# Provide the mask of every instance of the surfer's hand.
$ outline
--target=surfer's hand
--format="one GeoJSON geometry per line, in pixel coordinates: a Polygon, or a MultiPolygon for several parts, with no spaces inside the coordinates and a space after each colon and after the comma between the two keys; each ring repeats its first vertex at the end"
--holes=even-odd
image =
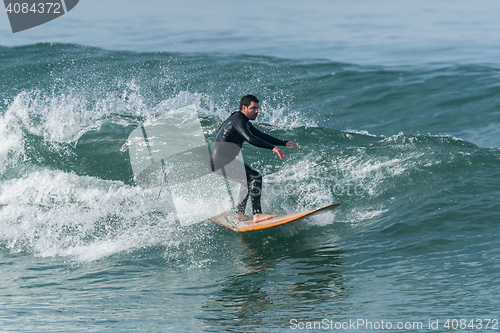
{"type": "Polygon", "coordinates": [[[286,143],[286,147],[291,147],[292,145],[295,149],[296,151],[297,149],[297,144],[293,141],[287,141],[286,143]]]}
{"type": "Polygon", "coordinates": [[[276,147],[274,147],[272,151],[279,156],[282,161],[286,156],[282,150],[276,147]]]}

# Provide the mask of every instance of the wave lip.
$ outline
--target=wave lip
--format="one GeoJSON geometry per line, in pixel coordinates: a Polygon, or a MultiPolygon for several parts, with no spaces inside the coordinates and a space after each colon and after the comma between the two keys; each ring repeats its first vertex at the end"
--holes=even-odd
{"type": "MultiPolygon", "coordinates": [[[[494,80],[498,72],[494,67],[471,65],[402,68],[372,67],[320,61],[302,62],[283,59],[243,56],[117,52],[66,44],[42,44],[2,50],[10,60],[21,56],[21,61],[0,64],[6,75],[0,77],[0,95],[4,102],[0,107],[0,200],[1,246],[8,252],[28,252],[40,256],[73,256],[82,260],[93,260],[146,247],[167,248],[188,243],[174,238],[194,224],[205,225],[200,219],[184,224],[174,217],[166,196],[136,188],[130,164],[128,138],[134,129],[159,117],[179,118],[178,108],[191,104],[198,114],[203,133],[210,143],[224,119],[237,108],[242,94],[257,91],[263,107],[256,126],[276,136],[294,140],[299,144],[299,151],[287,150],[287,160],[278,161],[264,151],[245,146],[245,159],[264,175],[263,208],[280,214],[311,209],[333,202],[341,202],[343,209],[304,227],[339,228],[344,235],[388,227],[402,220],[418,229],[429,227],[429,221],[447,227],[455,209],[463,213],[464,228],[473,228],[467,221],[482,215],[490,221],[499,207],[490,201],[497,193],[498,149],[483,148],[479,141],[495,142],[494,124],[500,122],[495,107],[498,100],[494,80]],[[468,202],[467,210],[452,203],[468,202]],[[212,74],[200,76],[200,67],[212,74]],[[488,117],[477,116],[483,109],[488,117]],[[427,216],[419,215],[418,210],[425,211],[427,216]]],[[[181,202],[188,212],[192,201],[181,202]]]]}

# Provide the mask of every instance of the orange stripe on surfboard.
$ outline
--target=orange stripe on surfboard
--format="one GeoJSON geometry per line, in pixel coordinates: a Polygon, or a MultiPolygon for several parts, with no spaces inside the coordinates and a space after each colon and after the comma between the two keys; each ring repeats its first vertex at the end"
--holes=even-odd
{"type": "Polygon", "coordinates": [[[245,232],[265,229],[277,226],[288,223],[319,212],[325,212],[333,209],[339,206],[341,203],[334,203],[311,211],[288,214],[283,216],[278,216],[261,222],[255,223],[251,220],[247,221],[234,222],[234,213],[225,213],[215,217],[212,220],[230,229],[240,232],[245,232]]]}

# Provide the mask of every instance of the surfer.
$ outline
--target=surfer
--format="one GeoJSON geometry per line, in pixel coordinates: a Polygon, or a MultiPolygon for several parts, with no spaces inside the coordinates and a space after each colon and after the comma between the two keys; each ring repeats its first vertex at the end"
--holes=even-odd
{"type": "Polygon", "coordinates": [[[250,166],[236,159],[245,141],[257,147],[268,149],[277,155],[283,160],[286,156],[282,150],[275,146],[280,146],[293,147],[297,150],[297,144],[293,141],[282,140],[271,136],[260,131],[251,124],[249,120],[255,120],[258,114],[259,106],[259,101],[254,95],[244,95],[240,101],[239,112],[232,113],[220,127],[214,141],[211,151],[212,170],[226,178],[242,183],[239,200],[236,209],[237,218],[242,221],[253,219],[254,222],[260,222],[277,216],[262,213],[261,204],[262,177],[260,173],[250,166]],[[252,203],[253,218],[244,214],[249,196],[252,203]]]}

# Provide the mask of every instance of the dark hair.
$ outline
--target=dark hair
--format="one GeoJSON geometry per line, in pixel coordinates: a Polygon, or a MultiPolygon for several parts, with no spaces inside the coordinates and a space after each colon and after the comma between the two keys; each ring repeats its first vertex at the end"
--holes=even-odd
{"type": "Polygon", "coordinates": [[[250,94],[243,96],[240,102],[239,110],[242,110],[243,105],[247,107],[251,104],[251,102],[259,103],[259,100],[253,95],[250,94]]]}

